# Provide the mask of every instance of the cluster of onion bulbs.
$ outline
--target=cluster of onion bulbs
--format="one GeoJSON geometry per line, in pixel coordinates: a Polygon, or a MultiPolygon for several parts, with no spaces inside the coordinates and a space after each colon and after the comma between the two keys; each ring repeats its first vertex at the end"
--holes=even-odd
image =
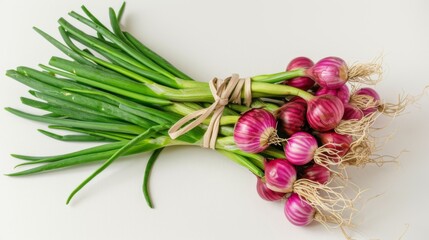
{"type": "MultiPolygon", "coordinates": [[[[366,87],[358,89],[354,87],[352,93],[347,83],[349,79],[348,68],[345,62],[337,57],[327,57],[314,64],[312,60],[305,57],[299,57],[292,60],[287,67],[286,71],[292,71],[296,69],[304,69],[304,75],[280,83],[292,86],[311,93],[311,97],[305,99],[295,96],[287,97],[284,104],[275,111],[271,111],[261,108],[253,108],[241,115],[234,128],[234,140],[238,148],[249,153],[262,153],[270,146],[284,151],[284,158],[266,159],[264,168],[265,176],[257,179],[257,192],[262,199],[269,201],[285,200],[284,211],[287,219],[293,224],[299,226],[304,226],[309,224],[321,214],[327,219],[333,219],[325,216],[336,215],[335,209],[327,207],[320,203],[324,198],[317,199],[318,189],[324,189],[324,185],[330,183],[332,174],[332,168],[345,163],[344,158],[348,153],[347,159],[352,159],[350,149],[354,144],[358,144],[363,139],[338,130],[338,126],[343,123],[351,122],[359,124],[369,123],[363,119],[373,116],[377,113],[381,104],[380,97],[374,89],[366,87]],[[316,192],[309,194],[301,187],[316,192]],[[350,99],[357,99],[361,100],[357,102],[350,99]]],[[[338,218],[336,223],[341,222],[338,218]]]]}

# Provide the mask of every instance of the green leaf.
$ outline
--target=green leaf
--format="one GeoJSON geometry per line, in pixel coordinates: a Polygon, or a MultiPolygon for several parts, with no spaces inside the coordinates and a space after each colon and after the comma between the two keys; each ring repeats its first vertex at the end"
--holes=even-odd
{"type": "Polygon", "coordinates": [[[155,126],[150,128],[141,134],[130,141],[125,145],[118,150],[100,167],[80,184],[79,186],[75,188],[69,196],[66,202],[66,204],[70,204],[69,203],[75,194],[77,193],[87,184],[94,178],[103,171],[109,166],[118,158],[122,155],[126,153],[126,151],[132,147],[137,143],[149,137],[154,133],[165,128],[164,126],[155,126]]]}
{"type": "Polygon", "coordinates": [[[149,180],[153,166],[155,162],[164,148],[158,148],[160,149],[156,149],[151,155],[148,161],[145,169],[143,182],[142,189],[145,199],[147,203],[150,208],[153,208],[153,204],[151,199],[148,184],[149,186],[149,180]]]}

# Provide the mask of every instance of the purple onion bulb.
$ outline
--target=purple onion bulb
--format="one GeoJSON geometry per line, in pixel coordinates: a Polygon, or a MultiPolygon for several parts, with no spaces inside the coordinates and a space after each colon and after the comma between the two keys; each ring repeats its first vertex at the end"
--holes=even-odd
{"type": "Polygon", "coordinates": [[[370,88],[361,88],[354,93],[355,96],[361,95],[370,97],[371,101],[370,99],[369,105],[374,105],[369,107],[363,108],[361,109],[364,115],[365,116],[366,116],[377,111],[377,108],[380,102],[380,97],[379,95],[374,89],[370,88]],[[372,100],[371,98],[372,96],[372,100]]]}
{"type": "Polygon", "coordinates": [[[349,135],[347,135],[339,134],[333,131],[329,132],[326,132],[317,134],[319,137],[321,142],[325,147],[334,149],[337,151],[337,155],[340,157],[344,156],[348,151],[353,141],[353,138],[349,135]]]}
{"type": "Polygon", "coordinates": [[[294,165],[304,165],[313,160],[314,154],[318,147],[317,139],[310,134],[306,132],[297,132],[290,137],[287,141],[284,147],[285,155],[287,161],[294,165]]]}
{"type": "Polygon", "coordinates": [[[364,115],[363,111],[356,107],[350,104],[344,104],[344,114],[342,119],[345,120],[358,120],[362,119],[364,115]]]}
{"type": "Polygon", "coordinates": [[[268,188],[264,182],[259,178],[257,180],[257,191],[260,197],[265,200],[268,201],[276,201],[282,199],[285,194],[285,193],[276,192],[268,188]]]}
{"type": "Polygon", "coordinates": [[[339,98],[342,102],[343,104],[347,104],[349,102],[350,96],[350,91],[346,84],[337,89],[330,89],[322,87],[318,89],[316,93],[314,94],[317,96],[326,95],[326,94],[335,96],[339,98]]]}
{"type": "Polygon", "coordinates": [[[271,138],[276,136],[276,120],[273,114],[266,110],[262,109],[251,109],[240,116],[240,117],[235,125],[234,132],[234,139],[237,147],[243,151],[251,153],[258,153],[264,151],[269,145],[271,138]]]}
{"type": "Polygon", "coordinates": [[[348,79],[348,69],[347,65],[343,59],[336,57],[326,57],[317,62],[313,67],[309,68],[305,73],[314,80],[318,84],[322,87],[329,89],[338,89],[346,83],[348,79]]]}
{"type": "MultiPolygon", "coordinates": [[[[309,89],[315,84],[314,80],[308,77],[297,77],[283,82],[283,84],[284,84],[301,89],[305,91],[309,89]]],[[[308,58],[304,57],[298,57],[294,59],[287,65],[286,71],[289,71],[301,68],[306,69],[310,68],[314,65],[313,61],[308,58]]]]}
{"type": "Polygon", "coordinates": [[[302,177],[319,183],[324,185],[325,184],[329,181],[331,173],[331,172],[328,168],[321,165],[315,164],[311,166],[304,169],[302,177]]]}
{"type": "Polygon", "coordinates": [[[273,159],[275,160],[268,161],[265,165],[265,174],[266,186],[270,189],[277,192],[288,193],[292,191],[292,187],[297,177],[296,171],[294,167],[284,159],[273,159]]]}
{"type": "Polygon", "coordinates": [[[277,111],[277,118],[279,122],[280,127],[283,131],[289,135],[291,135],[299,131],[302,131],[306,121],[305,116],[306,118],[307,104],[305,100],[297,100],[286,103],[277,111]]]}
{"type": "Polygon", "coordinates": [[[344,112],[344,105],[338,97],[330,95],[324,95],[320,96],[316,96],[312,99],[308,101],[307,114],[306,113],[308,124],[309,122],[310,127],[317,131],[324,132],[335,128],[340,122],[343,116],[344,112]]]}
{"type": "Polygon", "coordinates": [[[293,225],[300,226],[305,226],[309,224],[313,221],[316,210],[308,203],[304,200],[301,199],[298,194],[294,193],[293,192],[287,200],[285,204],[284,212],[286,217],[293,225]]]}

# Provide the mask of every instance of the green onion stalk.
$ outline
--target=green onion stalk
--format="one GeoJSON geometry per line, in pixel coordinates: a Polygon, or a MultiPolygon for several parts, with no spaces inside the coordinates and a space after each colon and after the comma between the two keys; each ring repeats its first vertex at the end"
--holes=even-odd
{"type": "MultiPolygon", "coordinates": [[[[103,142],[103,144],[86,149],[62,155],[37,157],[12,154],[13,157],[27,161],[17,166],[31,166],[31,168],[9,174],[9,176],[22,176],[71,167],[78,165],[103,161],[102,165],[78,186],[67,199],[68,204],[73,196],[90,181],[120,157],[145,152],[152,152],[145,173],[143,191],[149,206],[152,206],[147,186],[151,168],[162,150],[170,146],[184,145],[189,146],[201,146],[202,138],[209,123],[209,119],[176,139],[171,139],[168,135],[168,129],[182,117],[208,106],[214,100],[208,83],[196,81],[150,49],[131,34],[122,30],[119,23],[125,7],[124,3],[119,12],[109,9],[111,30],[100,22],[86,7],[81,6],[86,17],[72,11],[69,16],[95,30],[95,35],[90,35],[77,28],[63,18],[59,19],[59,31],[62,41],[56,39],[36,27],[35,31],[66,55],[69,59],[53,56],[47,65],[39,64],[40,70],[22,66],[6,72],[6,75],[31,88],[30,93],[35,99],[22,97],[21,101],[25,105],[49,112],[43,115],[30,114],[14,108],[6,108],[6,110],[20,117],[49,124],[49,129],[72,131],[72,135],[61,135],[45,130],[38,130],[44,135],[62,141],[76,141],[103,142]]],[[[249,170],[258,177],[264,177],[264,157],[279,158],[285,154],[274,146],[261,153],[250,153],[242,151],[236,147],[233,136],[234,126],[241,114],[253,107],[262,107],[274,112],[282,101],[264,102],[261,98],[283,99],[287,95],[299,96],[308,100],[313,98],[312,94],[294,87],[274,83],[305,75],[305,70],[299,69],[291,71],[252,77],[251,89],[254,100],[250,107],[230,104],[226,107],[221,118],[219,135],[216,142],[216,150],[249,170]]]]}

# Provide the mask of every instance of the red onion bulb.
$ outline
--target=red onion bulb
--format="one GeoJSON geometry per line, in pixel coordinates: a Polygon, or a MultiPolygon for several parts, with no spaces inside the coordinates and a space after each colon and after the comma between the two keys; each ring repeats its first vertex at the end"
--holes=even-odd
{"type": "Polygon", "coordinates": [[[346,83],[348,79],[348,69],[347,65],[343,59],[336,57],[326,57],[317,62],[313,67],[309,68],[306,72],[309,77],[310,77],[318,84],[322,87],[329,89],[338,89],[346,83]]]}
{"type": "Polygon", "coordinates": [[[240,116],[240,117],[235,125],[234,132],[234,139],[237,147],[243,151],[251,153],[258,153],[264,151],[269,145],[270,139],[276,136],[276,120],[273,114],[266,110],[262,109],[251,109],[240,116]]]}
{"type": "Polygon", "coordinates": [[[326,167],[316,164],[313,165],[304,169],[302,177],[319,183],[322,184],[326,184],[329,180],[331,173],[331,171],[326,167]]]}
{"type": "Polygon", "coordinates": [[[295,165],[305,165],[313,159],[316,150],[317,150],[318,146],[316,138],[310,134],[306,132],[297,132],[290,137],[287,141],[284,147],[285,155],[288,162],[295,165]]]}
{"type": "Polygon", "coordinates": [[[323,95],[321,96],[316,96],[308,101],[307,114],[306,113],[308,124],[309,122],[310,127],[317,131],[324,132],[335,128],[340,122],[343,116],[344,112],[344,105],[338,97],[330,95],[323,95]]]}
{"type": "Polygon", "coordinates": [[[347,135],[339,134],[333,131],[329,132],[319,133],[319,137],[322,143],[325,147],[330,148],[337,150],[337,155],[340,157],[344,156],[348,151],[353,141],[353,138],[349,135],[347,135]]]}
{"type": "Polygon", "coordinates": [[[359,120],[363,118],[364,114],[360,109],[352,105],[347,103],[348,104],[344,104],[344,114],[342,120],[359,120]]]}
{"type": "Polygon", "coordinates": [[[354,96],[364,96],[367,98],[361,98],[361,102],[366,100],[368,102],[360,103],[360,105],[368,105],[366,107],[362,107],[362,106],[360,108],[365,116],[366,116],[377,111],[377,108],[380,103],[380,97],[379,95],[374,89],[370,88],[361,88],[354,93],[354,96]]]}
{"type": "Polygon", "coordinates": [[[316,93],[314,94],[317,96],[328,94],[328,95],[332,95],[337,97],[341,100],[343,104],[347,104],[349,102],[350,96],[350,91],[346,84],[336,89],[330,89],[322,87],[318,89],[316,93]]]}
{"type": "Polygon", "coordinates": [[[301,199],[298,194],[294,193],[293,192],[287,200],[285,204],[284,212],[286,217],[293,225],[300,226],[305,226],[311,223],[313,220],[316,210],[308,203],[304,200],[301,199]]]}
{"type": "Polygon", "coordinates": [[[264,182],[259,178],[257,180],[257,191],[260,197],[265,200],[268,201],[274,201],[282,199],[285,194],[285,193],[276,192],[268,188],[264,182]]]}
{"type": "Polygon", "coordinates": [[[277,117],[280,126],[283,131],[289,135],[291,135],[299,131],[302,131],[306,121],[305,119],[307,107],[307,103],[303,100],[296,100],[287,103],[282,106],[277,112],[277,117]]]}
{"type": "MultiPolygon", "coordinates": [[[[311,78],[307,77],[297,77],[283,82],[283,85],[284,84],[301,89],[305,91],[311,88],[315,83],[311,78]]],[[[313,61],[308,58],[304,57],[298,57],[294,59],[287,65],[286,71],[288,71],[300,68],[308,69],[314,65],[313,61]]]]}
{"type": "Polygon", "coordinates": [[[292,191],[292,187],[297,177],[296,171],[294,167],[284,159],[275,159],[270,161],[265,164],[265,178],[267,187],[272,190],[278,192],[287,193],[292,191]]]}

